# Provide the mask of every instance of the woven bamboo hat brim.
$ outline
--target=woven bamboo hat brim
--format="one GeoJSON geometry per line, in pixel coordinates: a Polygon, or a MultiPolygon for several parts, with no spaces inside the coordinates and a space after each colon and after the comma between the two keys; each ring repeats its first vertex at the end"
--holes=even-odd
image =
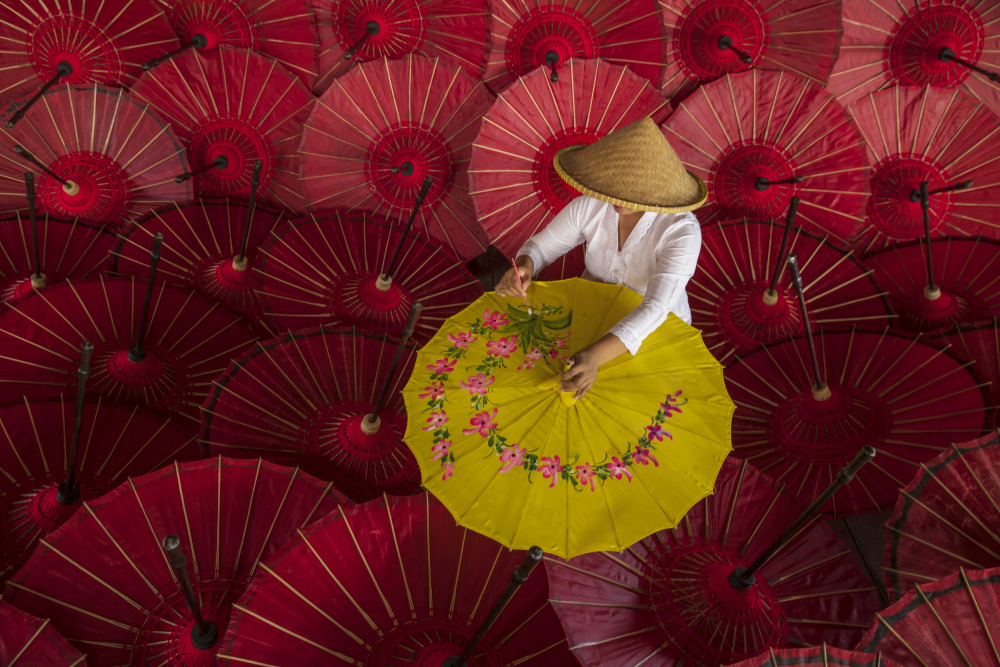
{"type": "Polygon", "coordinates": [[[693,210],[703,205],[707,198],[707,187],[702,180],[684,168],[679,158],[652,119],[645,117],[607,135],[593,144],[570,146],[559,151],[553,158],[554,167],[561,178],[572,187],[586,195],[619,206],[661,213],[679,213],[693,210]]]}

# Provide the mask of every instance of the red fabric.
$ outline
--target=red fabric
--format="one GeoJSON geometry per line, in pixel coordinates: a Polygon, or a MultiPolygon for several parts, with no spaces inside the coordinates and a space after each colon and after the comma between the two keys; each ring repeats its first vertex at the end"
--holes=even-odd
{"type": "Polygon", "coordinates": [[[489,9],[483,0],[398,0],[388,3],[371,0],[309,0],[319,40],[319,76],[313,89],[320,96],[336,78],[344,74],[356,63],[379,58],[396,58],[408,53],[437,57],[463,70],[470,77],[477,80],[482,76],[489,43],[487,28],[489,9]],[[351,59],[344,60],[344,54],[366,34],[366,26],[373,20],[379,27],[379,34],[368,37],[351,59]]]}
{"type": "Polygon", "coordinates": [[[228,167],[214,168],[193,178],[194,188],[203,196],[249,198],[255,159],[263,162],[257,200],[274,208],[286,208],[299,213],[304,211],[301,186],[297,177],[299,157],[297,150],[302,127],[315,102],[308,88],[294,75],[273,60],[248,50],[222,46],[215,52],[203,53],[189,51],[151,70],[142,76],[133,89],[136,98],[148,102],[173,128],[186,149],[189,168],[195,170],[211,164],[220,156],[228,159],[228,167]]]}
{"type": "MultiPolygon", "coordinates": [[[[693,325],[702,331],[709,349],[723,363],[733,362],[733,353],[742,356],[763,345],[770,345],[804,333],[798,301],[785,261],[779,256],[785,225],[770,223],[734,222],[703,231],[703,245],[696,272],[686,288],[692,304],[693,325]],[[777,302],[771,306],[763,302],[763,296],[778,264],[781,270],[776,286],[777,302]]],[[[790,232],[785,255],[796,254],[799,260],[810,322],[815,331],[824,326],[843,326],[847,323],[882,329],[888,322],[886,304],[872,279],[864,274],[864,268],[850,256],[832,245],[797,228],[790,232]]]]}
{"type": "Polygon", "coordinates": [[[1000,239],[1000,232],[993,221],[1000,215],[1000,206],[992,192],[993,184],[1000,181],[1000,165],[986,147],[1000,141],[1000,118],[957,90],[941,90],[933,88],[902,87],[873,94],[851,106],[850,111],[867,143],[871,172],[870,197],[865,214],[865,223],[851,243],[866,255],[901,241],[924,238],[923,216],[920,203],[911,201],[909,196],[925,179],[932,190],[967,180],[973,180],[973,186],[961,191],[940,193],[930,197],[929,221],[932,234],[983,235],[1000,239]]]}
{"type": "Polygon", "coordinates": [[[704,227],[729,219],[746,217],[752,220],[784,219],[792,196],[801,197],[796,223],[812,233],[831,237],[834,242],[844,245],[852,236],[858,219],[862,216],[867,199],[868,171],[864,144],[852,118],[823,88],[808,80],[793,75],[758,70],[730,75],[702,86],[679,106],[662,128],[687,168],[702,178],[708,186],[709,195],[707,205],[695,212],[704,227]],[[775,181],[801,175],[805,180],[799,184],[772,185],[763,192],[754,187],[759,177],[775,181]]]}
{"type": "MultiPolygon", "coordinates": [[[[107,232],[103,226],[97,226],[75,220],[66,221],[39,214],[36,221],[40,267],[48,285],[55,285],[67,277],[76,279],[97,276],[105,271],[108,253],[116,241],[115,236],[107,232]]],[[[19,302],[33,293],[30,278],[35,272],[30,217],[26,212],[19,211],[14,214],[0,218],[0,312],[6,311],[7,305],[19,302]]]]}
{"type": "Polygon", "coordinates": [[[936,56],[942,47],[951,47],[958,58],[990,71],[998,71],[993,55],[1000,46],[1000,5],[956,0],[929,2],[886,0],[841,0],[844,28],[841,52],[829,80],[828,88],[845,106],[873,92],[897,85],[931,85],[943,88],[956,88],[982,101],[996,113],[1000,113],[1000,88],[985,77],[954,64],[941,62],[936,56]]]}
{"type": "Polygon", "coordinates": [[[803,506],[815,499],[863,446],[872,446],[880,453],[821,508],[835,515],[888,508],[895,500],[897,489],[905,485],[920,465],[944,449],[949,442],[960,442],[980,435],[985,417],[983,396],[973,376],[948,354],[921,343],[888,334],[860,333],[825,333],[814,338],[822,376],[833,396],[823,402],[814,399],[810,388],[814,382],[805,338],[798,338],[743,357],[724,371],[727,386],[737,407],[733,420],[733,454],[751,461],[787,487],[803,506]]]}
{"type": "Polygon", "coordinates": [[[32,665],[54,667],[72,667],[83,663],[84,656],[74,648],[53,629],[48,620],[36,618],[17,609],[8,603],[0,602],[0,664],[13,665],[16,658],[19,665],[32,665]]]}
{"type": "Polygon", "coordinates": [[[247,348],[253,339],[243,320],[227,309],[196,295],[192,290],[157,285],[153,288],[144,344],[148,355],[145,363],[132,363],[125,358],[129,347],[135,343],[146,289],[145,283],[130,279],[104,279],[74,283],[67,281],[17,305],[0,318],[0,375],[5,381],[0,387],[0,400],[18,400],[22,394],[41,397],[55,392],[76,393],[80,343],[86,339],[94,344],[88,391],[118,402],[143,404],[165,417],[177,415],[176,428],[194,432],[200,420],[199,408],[209,390],[211,379],[224,370],[230,358],[247,348]]]}
{"type": "Polygon", "coordinates": [[[87,654],[91,665],[140,664],[150,659],[179,665],[178,654],[189,646],[192,621],[160,543],[169,534],[179,535],[188,571],[205,617],[217,624],[219,640],[210,652],[215,653],[223,640],[232,606],[249,582],[259,562],[271,557],[296,531],[346,501],[332,486],[299,471],[256,460],[235,460],[220,458],[175,465],[129,480],[111,492],[88,503],[88,511],[77,512],[63,527],[45,538],[27,563],[8,584],[5,598],[27,612],[52,618],[53,626],[87,654]],[[75,643],[75,638],[100,641],[75,643]]]}
{"type": "Polygon", "coordinates": [[[826,642],[843,646],[855,642],[879,606],[875,591],[852,556],[822,520],[812,521],[758,570],[753,587],[744,591],[729,586],[728,575],[737,566],[747,567],[801,514],[801,508],[775,483],[748,464],[729,458],[720,471],[714,494],[697,503],[675,529],[656,533],[619,554],[600,552],[565,560],[552,558],[546,561],[550,587],[549,597],[559,616],[573,651],[583,665],[714,665],[753,656],[769,647],[826,642]],[[674,568],[685,571],[668,578],[665,565],[675,558],[674,568]],[[766,621],[769,608],[778,622],[770,627],[766,621]]]}
{"type": "Polygon", "coordinates": [[[997,650],[1000,642],[1000,567],[986,570],[961,571],[932,583],[920,586],[928,601],[924,601],[913,591],[880,613],[855,650],[878,651],[903,665],[982,665],[1000,663],[1000,654],[997,650]]]}
{"type": "Polygon", "coordinates": [[[309,158],[302,161],[300,175],[309,210],[318,214],[336,209],[368,211],[402,223],[408,218],[425,177],[429,176],[434,180],[416,218],[415,227],[440,243],[465,262],[484,252],[488,244],[468,194],[468,159],[480,125],[480,118],[494,100],[482,83],[440,60],[408,55],[398,60],[369,60],[336,80],[320,98],[304,129],[300,152],[309,158]],[[412,165],[412,174],[404,165],[412,165]]]}
{"type": "Polygon", "coordinates": [[[585,269],[585,261],[584,252],[585,244],[581,244],[564,255],[540,271],[536,277],[537,280],[544,281],[552,281],[580,277],[585,269]]]}
{"type": "Polygon", "coordinates": [[[413,337],[421,344],[429,340],[447,318],[458,312],[482,294],[479,281],[448,251],[419,233],[411,233],[405,242],[392,275],[392,283],[384,293],[375,286],[376,279],[388,266],[402,235],[401,230],[378,216],[337,211],[330,217],[300,219],[276,229],[271,239],[262,249],[259,265],[267,314],[279,327],[293,329],[336,321],[373,331],[401,335],[411,304],[418,300],[423,306],[413,337]]]}
{"type": "MultiPolygon", "coordinates": [[[[457,654],[488,614],[525,552],[509,550],[478,534],[457,526],[448,511],[428,494],[410,497],[378,499],[361,506],[341,508],[308,528],[265,564],[241,600],[219,654],[236,663],[239,657],[276,665],[330,664],[332,654],[344,662],[375,667],[405,663],[419,667],[439,667],[450,655],[457,654]]],[[[575,666],[558,623],[546,600],[545,570],[538,566],[505,607],[468,662],[471,667],[499,667],[503,665],[575,666]]]]}
{"type": "Polygon", "coordinates": [[[556,69],[562,79],[566,72],[566,61],[572,58],[601,59],[614,64],[628,67],[655,86],[659,85],[664,67],[665,53],[664,29],[659,18],[659,9],[653,0],[640,0],[624,3],[613,0],[588,0],[572,3],[561,1],[529,0],[522,3],[491,3],[490,39],[492,48],[488,55],[484,81],[491,90],[498,93],[519,77],[526,75],[536,68],[551,71],[545,60],[548,52],[555,52],[559,57],[556,69]]]}
{"type": "Polygon", "coordinates": [[[380,412],[381,428],[376,435],[361,433],[361,419],[371,413],[397,346],[397,340],[348,330],[328,332],[321,328],[300,330],[261,344],[232,362],[228,370],[214,381],[215,389],[203,406],[201,439],[211,452],[240,457],[259,456],[264,451],[269,461],[298,466],[320,478],[333,480],[344,493],[361,502],[386,493],[417,493],[420,479],[417,463],[402,438],[406,425],[405,407],[400,392],[408,380],[415,356],[412,346],[405,348],[380,412]]]}
{"type": "Polygon", "coordinates": [[[259,296],[258,249],[268,238],[274,228],[282,222],[284,213],[256,205],[249,230],[246,255],[247,267],[243,272],[233,270],[233,259],[238,255],[248,208],[247,202],[231,200],[197,200],[156,210],[130,226],[111,256],[110,272],[114,275],[131,276],[144,280],[149,276],[150,250],[153,234],[160,232],[165,236],[157,271],[158,280],[195,288],[201,293],[238,311],[255,322],[256,328],[267,338],[277,335],[277,329],[263,314],[263,304],[259,296]]]}
{"type": "Polygon", "coordinates": [[[752,659],[728,665],[728,667],[790,667],[796,665],[822,665],[826,667],[833,665],[849,667],[903,667],[896,662],[886,659],[879,653],[862,653],[840,649],[825,644],[821,646],[799,649],[771,649],[765,654],[752,659]]]}
{"type": "Polygon", "coordinates": [[[662,92],[676,104],[702,84],[725,74],[746,70],[752,67],[784,70],[824,85],[839,54],[841,26],[840,1],[812,0],[795,0],[766,4],[736,0],[703,0],[690,3],[683,0],[664,0],[661,5],[668,46],[667,63],[663,77],[662,92]],[[730,49],[719,49],[718,42],[722,36],[730,37],[733,46],[751,57],[751,64],[746,64],[730,49]]]}
{"type": "Polygon", "coordinates": [[[987,427],[1000,428],[1000,389],[1000,330],[995,316],[990,326],[978,328],[966,328],[958,327],[944,335],[931,340],[936,345],[950,345],[949,352],[963,363],[973,362],[970,369],[974,376],[984,384],[984,394],[987,398],[987,405],[991,406],[987,411],[987,427]]]}
{"type": "Polygon", "coordinates": [[[887,544],[883,567],[890,599],[899,599],[915,584],[923,585],[954,572],[960,567],[977,568],[995,564],[1000,550],[1000,539],[991,527],[1000,510],[1000,436],[994,432],[983,438],[951,447],[925,465],[901,492],[893,512],[887,523],[887,544]]]}
{"type": "Polygon", "coordinates": [[[111,86],[127,85],[141,74],[140,64],[178,47],[178,43],[162,15],[150,0],[117,0],[96,3],[85,0],[69,0],[55,4],[41,5],[31,0],[11,0],[0,3],[0,39],[5,46],[0,58],[0,71],[4,72],[0,85],[0,97],[5,100],[33,94],[55,74],[59,61],[67,61],[74,71],[66,80],[73,85],[84,85],[95,82],[111,86]]]}
{"type": "Polygon", "coordinates": [[[480,223],[493,243],[507,256],[513,256],[525,240],[545,227],[555,214],[581,193],[566,185],[551,165],[555,154],[567,146],[592,143],[612,131],[648,115],[659,121],[667,114],[666,101],[648,81],[623,67],[611,65],[604,61],[576,59],[562,66],[559,83],[551,82],[548,71],[540,68],[518,80],[502,92],[498,101],[484,116],[483,125],[473,149],[469,171],[470,187],[480,223]]]}

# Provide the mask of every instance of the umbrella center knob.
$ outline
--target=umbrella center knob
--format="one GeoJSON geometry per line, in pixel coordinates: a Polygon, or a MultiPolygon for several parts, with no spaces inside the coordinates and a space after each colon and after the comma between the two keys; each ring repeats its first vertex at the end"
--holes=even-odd
{"type": "Polygon", "coordinates": [[[951,328],[956,324],[963,323],[979,318],[984,309],[963,296],[944,291],[938,287],[932,292],[925,286],[923,290],[908,297],[898,307],[899,316],[895,325],[912,332],[939,333],[951,328]]]}
{"type": "Polygon", "coordinates": [[[731,145],[712,168],[712,185],[716,203],[728,217],[744,217],[761,220],[783,215],[787,210],[792,196],[798,192],[799,184],[786,182],[797,174],[796,166],[789,153],[775,144],[760,142],[744,142],[731,145]],[[771,184],[762,189],[757,186],[765,180],[771,184]]]}
{"type": "Polygon", "coordinates": [[[825,391],[815,395],[812,388],[807,388],[779,404],[769,419],[766,428],[769,441],[774,443],[785,458],[813,465],[840,465],[850,460],[863,446],[877,444],[887,427],[882,416],[882,404],[876,396],[854,387],[833,385],[828,387],[829,397],[825,391]]]}
{"type": "Polygon", "coordinates": [[[570,146],[583,144],[588,145],[598,140],[604,134],[598,135],[593,129],[578,126],[557,132],[547,139],[534,156],[532,170],[532,178],[535,191],[549,210],[555,212],[560,210],[580,193],[563,181],[553,167],[553,158],[561,150],[570,146]]]}
{"type": "MultiPolygon", "coordinates": [[[[921,181],[927,181],[931,190],[947,185],[949,181],[948,176],[937,164],[922,156],[896,154],[884,159],[876,165],[871,181],[871,195],[867,207],[867,217],[878,231],[893,240],[908,240],[922,238],[924,234],[922,209],[919,201],[912,201],[911,194],[919,185],[921,181]]],[[[943,192],[929,198],[929,221],[931,232],[935,231],[947,218],[953,206],[953,192],[943,192]]]]}
{"type": "Polygon", "coordinates": [[[68,62],[74,70],[70,76],[61,79],[61,83],[80,84],[96,80],[107,81],[119,81],[123,75],[124,65],[121,54],[108,34],[91,19],[71,12],[61,12],[46,16],[28,36],[27,50],[32,67],[40,79],[47,80],[57,73],[56,68],[60,62],[68,62]]]}
{"type": "Polygon", "coordinates": [[[415,297],[397,280],[392,280],[387,284],[376,272],[356,272],[346,274],[331,285],[327,292],[329,310],[348,322],[378,331],[390,331],[402,327],[415,297]]]}
{"type": "Polygon", "coordinates": [[[220,0],[189,0],[176,3],[169,13],[168,18],[175,32],[183,37],[184,44],[190,43],[194,36],[200,34],[204,36],[207,42],[206,46],[199,50],[205,52],[214,51],[221,43],[232,47],[258,49],[256,28],[242,9],[242,3],[227,2],[220,0]]]}
{"type": "Polygon", "coordinates": [[[421,3],[410,0],[402,0],[392,3],[392,7],[369,0],[355,3],[338,3],[334,23],[339,31],[340,44],[345,51],[357,42],[360,37],[368,35],[364,42],[358,49],[358,59],[365,60],[384,56],[392,58],[421,49],[425,38],[426,18],[421,3]]]}
{"type": "Polygon", "coordinates": [[[433,180],[433,184],[425,197],[423,210],[428,211],[445,195],[450,187],[454,170],[454,157],[448,143],[440,133],[434,129],[421,124],[408,121],[391,125],[369,146],[365,168],[365,176],[370,188],[377,198],[392,209],[408,212],[414,206],[424,178],[430,176],[433,180]]]}
{"type": "Polygon", "coordinates": [[[132,186],[129,177],[114,160],[100,153],[84,152],[74,152],[59,157],[49,165],[50,169],[72,185],[68,188],[45,173],[39,179],[39,198],[45,211],[57,216],[69,218],[81,217],[92,221],[105,223],[119,231],[117,223],[123,220],[129,208],[132,186]]]}
{"type": "Polygon", "coordinates": [[[515,77],[520,77],[537,68],[546,66],[546,57],[550,50],[558,54],[560,64],[573,57],[595,58],[600,55],[599,38],[593,26],[584,14],[568,6],[553,4],[535,8],[524,14],[509,33],[504,53],[507,70],[515,77]]]}
{"type": "Polygon", "coordinates": [[[728,72],[741,71],[750,66],[742,61],[736,51],[750,55],[752,65],[758,63],[769,41],[768,25],[758,3],[745,0],[716,0],[710,3],[691,3],[680,18],[674,40],[674,47],[679,56],[680,67],[689,78],[700,80],[714,79],[728,72]],[[723,49],[719,42],[724,38],[729,38],[720,43],[732,46],[723,49]]]}
{"type": "MultiPolygon", "coordinates": [[[[371,667],[384,667],[403,663],[420,667],[440,667],[450,657],[461,653],[466,643],[474,634],[476,626],[464,618],[445,619],[439,610],[436,615],[416,619],[391,630],[370,652],[365,663],[371,667]],[[409,659],[400,659],[404,655],[409,659]]],[[[482,641],[474,650],[475,657],[465,662],[468,667],[499,667],[509,663],[488,641],[482,641]]]]}
{"type": "Polygon", "coordinates": [[[29,278],[23,279],[17,279],[12,281],[0,289],[0,304],[13,305],[19,302],[32,294],[34,289],[42,289],[50,283],[58,283],[62,278],[56,278],[50,279],[44,272],[39,280],[33,273],[29,278]]]}
{"type": "MultiPolygon", "coordinates": [[[[23,526],[27,523],[35,527],[37,531],[23,529],[8,532],[9,537],[19,546],[26,550],[30,550],[39,538],[55,530],[71,517],[80,506],[79,502],[69,505],[64,505],[58,502],[57,498],[59,482],[50,482],[34,488],[24,495],[30,496],[30,501],[26,507],[24,503],[12,503],[7,506],[6,526],[23,526]]],[[[102,494],[108,489],[103,488],[95,489],[89,484],[78,484],[81,500],[89,500],[102,494]]]]}
{"type": "Polygon", "coordinates": [[[938,56],[942,48],[951,48],[959,59],[974,63],[978,62],[983,53],[985,38],[984,24],[978,13],[963,4],[930,3],[916,6],[897,24],[887,42],[889,71],[896,85],[934,86],[953,87],[969,77],[969,71],[951,62],[942,61],[938,56]]]}
{"type": "Polygon", "coordinates": [[[225,158],[225,166],[221,168],[212,168],[198,175],[201,182],[213,190],[228,196],[249,197],[255,161],[259,159],[263,163],[258,191],[262,193],[270,184],[273,155],[270,145],[259,128],[254,124],[233,116],[207,117],[194,131],[190,142],[192,158],[192,169],[212,164],[219,157],[225,158]]]}
{"type": "Polygon", "coordinates": [[[724,292],[718,299],[714,308],[716,324],[731,346],[741,353],[748,353],[763,344],[773,344],[803,332],[801,315],[796,305],[794,293],[786,286],[777,286],[772,303],[767,294],[768,284],[762,281],[756,284],[739,285],[724,292]]]}
{"type": "Polygon", "coordinates": [[[143,404],[155,409],[173,412],[181,408],[190,392],[185,374],[172,359],[159,349],[155,349],[147,343],[145,347],[145,357],[140,361],[132,361],[129,357],[129,348],[122,348],[104,354],[94,362],[92,385],[103,393],[120,401],[143,404]]]}

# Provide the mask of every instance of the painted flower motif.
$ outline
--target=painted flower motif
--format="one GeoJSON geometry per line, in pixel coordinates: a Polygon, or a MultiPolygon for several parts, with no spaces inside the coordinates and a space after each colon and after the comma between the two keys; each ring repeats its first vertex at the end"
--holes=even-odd
{"type": "Polygon", "coordinates": [[[467,380],[459,383],[460,387],[465,388],[469,390],[470,395],[485,395],[490,387],[495,381],[495,377],[491,375],[488,379],[483,372],[470,377],[467,380]]]}
{"type": "Polygon", "coordinates": [[[454,348],[467,349],[469,344],[475,342],[478,338],[478,336],[473,336],[471,332],[463,332],[456,334],[449,334],[448,339],[452,344],[454,348]]]}
{"type": "Polygon", "coordinates": [[[432,401],[444,395],[445,391],[443,382],[437,382],[425,387],[425,393],[418,394],[418,398],[430,398],[432,401]]]}
{"type": "Polygon", "coordinates": [[[437,430],[446,423],[447,423],[449,419],[444,411],[432,411],[427,420],[428,426],[423,427],[423,431],[432,431],[437,430]]]}
{"type": "Polygon", "coordinates": [[[534,363],[530,360],[524,362],[517,367],[518,370],[525,370],[534,368],[534,363]]]}
{"type": "Polygon", "coordinates": [[[660,404],[661,409],[665,412],[665,417],[671,417],[673,412],[682,413],[681,409],[675,405],[677,398],[682,392],[678,391],[676,395],[668,395],[663,403],[660,404]]]}
{"type": "Polygon", "coordinates": [[[658,461],[648,448],[636,447],[634,457],[635,461],[643,465],[648,465],[651,461],[655,467],[658,467],[658,461]]]}
{"type": "Polygon", "coordinates": [[[586,462],[583,466],[577,466],[576,471],[579,477],[581,484],[585,485],[589,485],[591,492],[595,491],[595,483],[594,479],[595,475],[595,471],[591,467],[590,463],[586,462]]]}
{"type": "Polygon", "coordinates": [[[532,348],[527,354],[528,359],[532,361],[536,361],[543,358],[544,354],[536,348],[532,348]]]}
{"type": "Polygon", "coordinates": [[[519,467],[523,465],[524,461],[524,456],[526,449],[516,445],[512,445],[500,454],[500,461],[506,464],[498,471],[505,474],[515,467],[519,467]]]}
{"type": "Polygon", "coordinates": [[[443,440],[432,446],[432,451],[436,453],[432,456],[432,460],[438,460],[448,455],[450,447],[452,443],[450,440],[443,440]]]}
{"type": "Polygon", "coordinates": [[[498,311],[492,313],[488,308],[484,311],[483,320],[483,326],[495,330],[499,327],[509,323],[509,318],[498,311]]]}
{"type": "Polygon", "coordinates": [[[435,364],[431,365],[426,365],[428,369],[432,370],[434,374],[443,374],[452,372],[458,359],[452,359],[444,358],[436,360],[435,364]]]}
{"type": "Polygon", "coordinates": [[[647,436],[650,441],[654,440],[663,441],[664,436],[672,440],[672,434],[665,430],[658,424],[651,424],[653,425],[646,426],[647,436]]]}
{"type": "Polygon", "coordinates": [[[564,338],[560,337],[555,337],[553,341],[556,348],[566,348],[568,344],[564,338]]]}
{"type": "Polygon", "coordinates": [[[473,428],[463,429],[463,434],[468,435],[477,434],[484,438],[489,436],[489,431],[496,428],[498,424],[492,421],[497,417],[497,410],[495,407],[491,413],[484,411],[475,415],[469,420],[473,428]]]}
{"type": "Polygon", "coordinates": [[[562,468],[559,456],[555,456],[553,457],[541,457],[542,466],[541,464],[538,469],[542,471],[543,477],[547,479],[552,478],[549,489],[555,487],[562,468]]]}
{"type": "Polygon", "coordinates": [[[608,472],[616,478],[614,479],[622,479],[623,475],[626,477],[629,482],[632,480],[632,474],[625,463],[617,457],[612,457],[611,462],[608,466],[608,472]]]}
{"type": "Polygon", "coordinates": [[[455,464],[449,462],[442,466],[443,471],[442,480],[446,480],[454,473],[455,464]]]}
{"type": "Polygon", "coordinates": [[[509,357],[512,352],[516,351],[517,347],[517,335],[502,337],[496,341],[489,341],[486,346],[488,355],[501,357],[505,359],[509,357]]]}

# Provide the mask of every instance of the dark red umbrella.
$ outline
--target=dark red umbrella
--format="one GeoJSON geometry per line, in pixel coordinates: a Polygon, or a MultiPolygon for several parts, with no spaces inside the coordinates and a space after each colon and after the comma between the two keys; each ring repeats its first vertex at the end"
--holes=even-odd
{"type": "Polygon", "coordinates": [[[301,528],[347,501],[330,485],[300,471],[257,460],[235,460],[220,458],[174,465],[140,477],[133,477],[106,495],[86,503],[64,526],[41,541],[30,560],[7,585],[6,599],[30,613],[51,618],[53,626],[77,648],[86,650],[93,664],[150,664],[215,665],[214,655],[223,640],[232,607],[250,581],[260,561],[268,559],[301,528]],[[199,632],[199,617],[218,634],[214,643],[202,642],[211,632],[199,632]],[[166,556],[163,546],[186,559],[186,568],[166,556]],[[188,578],[193,592],[186,596],[177,584],[188,578]]]}
{"type": "MultiPolygon", "coordinates": [[[[219,654],[233,664],[351,664],[381,667],[406,664],[421,667],[439,667],[450,657],[460,653],[488,614],[525,552],[509,550],[476,533],[457,526],[448,511],[428,494],[410,497],[378,499],[356,507],[342,507],[303,531],[275,556],[262,565],[253,583],[238,603],[219,654]]],[[[518,589],[464,664],[494,667],[505,665],[569,666],[577,664],[546,598],[546,581],[540,567],[518,589]]]]}
{"type": "Polygon", "coordinates": [[[730,574],[753,565],[801,514],[801,509],[781,487],[747,463],[728,459],[723,465],[713,493],[694,506],[674,530],[657,532],[620,553],[600,552],[565,560],[548,558],[549,597],[565,629],[571,649],[583,665],[717,665],[756,656],[770,647],[826,642],[846,646],[856,641],[879,606],[875,590],[850,553],[821,519],[814,515],[784,546],[761,565],[749,586],[730,574]]]}
{"type": "Polygon", "coordinates": [[[1000,114],[1000,86],[990,76],[997,76],[996,50],[1000,47],[1000,4],[978,2],[897,2],[893,0],[841,0],[844,28],[841,52],[829,80],[829,90],[846,106],[870,93],[897,85],[934,86],[941,89],[957,89],[984,102],[996,112],[1000,114]],[[978,67],[979,71],[968,69],[968,65],[978,67]]]}
{"type": "Polygon", "coordinates": [[[615,64],[626,66],[656,86],[660,83],[665,64],[665,49],[664,30],[659,17],[660,9],[653,0],[641,0],[625,3],[608,0],[586,0],[579,2],[528,0],[521,3],[495,3],[491,5],[490,39],[492,48],[488,55],[484,81],[491,90],[498,92],[515,80],[537,68],[544,68],[554,77],[561,79],[566,62],[571,58],[602,59],[615,64]]]}
{"type": "Polygon", "coordinates": [[[704,85],[682,103],[663,126],[664,132],[687,168],[705,180],[709,190],[708,204],[695,213],[704,226],[739,217],[757,221],[784,216],[793,195],[801,198],[797,219],[806,229],[818,235],[829,236],[843,246],[851,238],[867,201],[868,171],[864,143],[850,115],[824,89],[807,79],[786,73],[755,71],[733,74],[704,85]]]}
{"type": "Polygon", "coordinates": [[[746,2],[742,0],[665,0],[660,3],[668,46],[667,65],[663,77],[662,93],[677,103],[702,84],[726,74],[752,68],[784,70],[810,79],[821,86],[825,84],[838,57],[842,30],[840,1],[812,0],[791,0],[767,4],[746,2]]]}
{"type": "Polygon", "coordinates": [[[823,645],[800,649],[768,649],[767,653],[758,657],[731,664],[726,667],[789,667],[795,665],[821,665],[825,667],[832,665],[848,667],[901,667],[898,663],[883,657],[881,653],[863,653],[840,649],[823,643],[823,645]]]}
{"type": "Polygon", "coordinates": [[[467,161],[483,115],[493,98],[480,82],[438,59],[408,55],[396,60],[381,59],[365,62],[335,81],[320,99],[306,124],[300,151],[302,156],[301,177],[309,209],[316,214],[334,210],[372,212],[393,221],[411,213],[425,178],[432,177],[432,184],[417,218],[417,229],[446,247],[465,262],[484,252],[489,242],[478,223],[468,191],[467,161]]]}
{"type": "Polygon", "coordinates": [[[397,58],[408,53],[439,58],[463,69],[466,74],[475,79],[481,78],[489,45],[487,26],[490,14],[484,0],[406,0],[390,2],[378,0],[309,0],[319,40],[319,76],[313,88],[317,94],[322,94],[336,77],[343,75],[356,63],[379,58],[397,58]]]}
{"type": "Polygon", "coordinates": [[[667,114],[667,102],[649,82],[624,67],[612,65],[602,60],[577,59],[570,60],[562,69],[559,82],[553,83],[545,70],[533,71],[506,88],[485,115],[473,149],[469,171],[470,189],[480,222],[492,242],[508,257],[512,257],[525,240],[545,227],[555,214],[580,193],[566,184],[553,168],[553,158],[559,150],[571,145],[592,143],[612,131],[646,116],[651,116],[659,123],[667,114]]]}
{"type": "Polygon", "coordinates": [[[198,193],[204,196],[250,198],[253,189],[255,161],[262,161],[257,198],[268,206],[302,212],[305,208],[297,175],[299,157],[297,151],[302,132],[302,125],[309,116],[315,99],[301,80],[274,60],[249,50],[220,46],[215,52],[187,52],[151,70],[138,81],[133,90],[136,97],[149,103],[171,125],[186,149],[191,171],[179,170],[173,175],[193,179],[198,193]]]}
{"type": "Polygon", "coordinates": [[[954,572],[960,567],[980,569],[1000,563],[1000,538],[996,526],[1000,518],[1000,435],[996,431],[982,438],[951,446],[934,459],[924,464],[907,486],[901,490],[893,512],[887,522],[887,544],[883,567],[890,599],[899,599],[915,584],[926,584],[954,572]]]}
{"type": "Polygon", "coordinates": [[[877,651],[901,664],[934,667],[946,665],[992,665],[1000,663],[1000,567],[983,570],[964,570],[927,585],[920,585],[879,614],[855,650],[877,651]]]}
{"type": "Polygon", "coordinates": [[[344,493],[361,502],[385,493],[417,493],[421,479],[417,465],[402,438],[406,428],[406,411],[400,391],[408,380],[415,356],[412,346],[403,348],[400,367],[390,367],[397,341],[352,330],[329,330],[323,328],[303,329],[263,343],[233,361],[227,371],[214,380],[214,391],[205,401],[202,412],[201,441],[211,453],[238,457],[263,456],[282,465],[295,465],[320,478],[333,480],[344,493]],[[372,429],[365,421],[378,401],[380,389],[388,382],[388,390],[378,414],[379,426],[372,429]]]}
{"type": "Polygon", "coordinates": [[[267,315],[282,328],[295,329],[336,322],[373,331],[400,335],[412,302],[421,301],[423,308],[414,337],[421,344],[430,339],[447,318],[458,312],[483,293],[479,281],[447,250],[418,233],[408,234],[381,217],[360,213],[343,213],[338,211],[327,217],[311,217],[291,222],[274,231],[271,238],[261,249],[258,270],[262,276],[262,291],[267,315]],[[383,276],[391,265],[397,247],[400,251],[387,282],[383,276]]]}
{"type": "Polygon", "coordinates": [[[86,657],[74,648],[53,629],[48,619],[43,620],[22,612],[9,603],[0,602],[0,663],[12,667],[16,665],[25,666],[72,667],[83,664],[86,657]]]}
{"type": "Polygon", "coordinates": [[[919,195],[920,181],[927,181],[929,190],[928,227],[934,236],[945,234],[1000,236],[995,220],[1000,213],[1000,205],[992,194],[1000,181],[1000,166],[988,148],[1000,140],[1000,118],[957,90],[944,90],[928,87],[899,87],[869,95],[850,106],[850,111],[866,141],[871,165],[871,196],[865,214],[865,222],[851,243],[860,251],[867,254],[900,242],[924,237],[923,213],[919,195]]]}
{"type": "Polygon", "coordinates": [[[950,345],[949,352],[961,361],[972,364],[970,368],[974,376],[982,382],[984,394],[991,409],[987,413],[987,426],[1000,428],[1000,393],[1000,327],[995,316],[989,325],[981,327],[957,327],[932,340],[933,343],[950,345]]]}

